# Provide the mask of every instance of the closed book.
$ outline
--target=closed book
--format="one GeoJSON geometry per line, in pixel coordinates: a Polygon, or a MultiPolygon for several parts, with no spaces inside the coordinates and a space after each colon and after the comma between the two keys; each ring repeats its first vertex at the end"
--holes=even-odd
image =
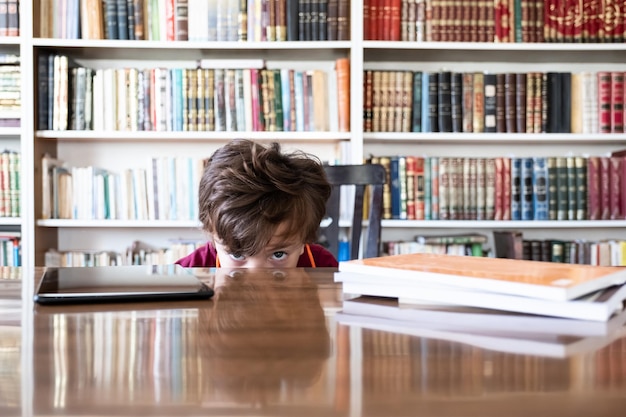
{"type": "Polygon", "coordinates": [[[534,220],[534,194],[533,196],[534,189],[533,178],[534,170],[534,160],[530,157],[523,157],[521,163],[521,188],[522,186],[521,220],[534,220]]]}
{"type": "Polygon", "coordinates": [[[549,200],[548,173],[548,168],[547,157],[533,157],[533,172],[532,176],[533,192],[532,198],[533,204],[533,220],[548,220],[549,200]]]}
{"type": "Polygon", "coordinates": [[[496,90],[497,80],[496,74],[490,73],[484,73],[484,132],[489,133],[496,132],[497,108],[496,90]]]}
{"type": "Polygon", "coordinates": [[[512,198],[511,193],[512,189],[511,184],[511,158],[505,157],[501,159],[503,163],[502,172],[503,179],[502,180],[502,187],[503,191],[502,198],[502,208],[503,206],[502,220],[511,220],[511,202],[512,198]]]}
{"type": "Polygon", "coordinates": [[[546,102],[548,111],[547,114],[547,125],[545,131],[547,133],[560,133],[562,100],[562,87],[561,74],[556,72],[548,72],[547,74],[547,102],[546,102]]]}
{"type": "Polygon", "coordinates": [[[438,74],[439,79],[438,88],[438,96],[437,101],[438,105],[437,112],[439,132],[452,132],[452,98],[451,93],[452,73],[449,71],[443,71],[438,74]]]}
{"type": "MultiPolygon", "coordinates": [[[[574,161],[575,181],[575,185],[576,189],[575,193],[576,205],[576,211],[575,220],[583,220],[587,219],[587,162],[585,157],[577,156],[574,161]]],[[[616,192],[619,194],[619,187],[616,192]]]]}
{"type": "Polygon", "coordinates": [[[597,90],[598,112],[598,128],[599,133],[611,133],[611,118],[612,114],[611,101],[611,73],[607,71],[599,71],[597,74],[597,90]]]}
{"type": "Polygon", "coordinates": [[[440,157],[438,165],[438,201],[439,213],[438,218],[441,220],[450,220],[450,213],[449,209],[450,203],[450,192],[451,184],[450,180],[451,172],[451,158],[447,157],[440,157]]]}
{"type": "MultiPolygon", "coordinates": [[[[521,72],[515,74],[515,132],[520,133],[531,133],[527,131],[527,123],[526,118],[528,114],[528,100],[526,87],[528,82],[528,74],[521,72]]],[[[510,110],[507,106],[507,112],[510,110]]]]}
{"type": "Polygon", "coordinates": [[[611,220],[615,220],[623,218],[623,214],[621,212],[621,207],[620,200],[623,187],[621,180],[623,158],[618,156],[612,156],[608,158],[609,168],[609,217],[611,220]]]}
{"type": "MultiPolygon", "coordinates": [[[[415,254],[388,256],[340,262],[339,270],[334,279],[345,284],[351,282],[377,282],[382,287],[389,288],[394,287],[402,292],[411,288],[421,288],[425,290],[434,286],[465,291],[468,301],[480,292],[544,300],[561,301],[573,300],[599,290],[615,286],[620,286],[626,282],[626,270],[612,267],[596,267],[588,265],[570,265],[484,257],[463,257],[439,254],[415,254]],[[380,276],[386,276],[386,280],[381,281],[380,276]]],[[[599,321],[607,320],[616,310],[614,309],[599,321]]],[[[621,286],[621,291],[626,297],[626,288],[621,286]]],[[[619,310],[623,309],[621,305],[614,305],[619,310]]],[[[366,294],[385,296],[387,294],[366,294]]],[[[358,291],[353,294],[364,294],[358,291]]]]}
{"type": "Polygon", "coordinates": [[[465,72],[467,73],[463,73],[462,80],[462,132],[466,133],[473,132],[473,107],[474,103],[473,88],[473,73],[469,73],[465,72]]]}
{"type": "Polygon", "coordinates": [[[624,133],[624,71],[611,71],[611,133],[624,133]]]}
{"type": "MultiPolygon", "coordinates": [[[[286,0],[286,12],[287,34],[287,41],[298,41],[299,39],[298,27],[299,21],[299,0],[286,0]]],[[[337,8],[338,4],[337,0],[329,0],[327,7],[327,40],[336,40],[337,8]],[[330,29],[331,13],[333,13],[334,32],[330,29]],[[334,34],[333,38],[329,38],[333,32],[334,34]]]]}
{"type": "Polygon", "coordinates": [[[599,220],[610,220],[610,189],[609,166],[609,157],[603,157],[605,156],[599,158],[599,179],[600,201],[600,211],[599,220]]]}
{"type": "Polygon", "coordinates": [[[427,92],[428,100],[428,115],[430,131],[429,129],[428,132],[440,132],[438,110],[439,112],[439,72],[430,72],[428,78],[428,88],[427,92]]]}
{"type": "Polygon", "coordinates": [[[496,113],[495,111],[496,132],[500,133],[504,133],[507,131],[506,118],[506,107],[505,102],[506,98],[505,93],[505,73],[497,73],[496,75],[495,96],[496,94],[495,107],[496,113]]]}
{"type": "MultiPolygon", "coordinates": [[[[485,102],[484,73],[480,72],[475,72],[473,78],[473,133],[481,133],[485,132],[485,102]]],[[[494,92],[494,99],[495,97],[495,90],[494,92]]]]}
{"type": "Polygon", "coordinates": [[[412,103],[412,123],[411,132],[422,132],[422,71],[415,71],[413,74],[413,85],[412,92],[413,96],[412,103]]]}
{"type": "Polygon", "coordinates": [[[556,157],[547,157],[547,168],[548,174],[547,179],[548,193],[547,191],[548,199],[548,220],[557,220],[557,189],[558,185],[557,180],[557,161],[556,157]]]}
{"type": "Polygon", "coordinates": [[[560,114],[558,128],[558,133],[571,133],[571,109],[572,103],[571,94],[572,74],[569,72],[560,72],[559,76],[561,83],[560,106],[559,104],[560,114]]]}
{"type": "Polygon", "coordinates": [[[511,159],[511,220],[522,220],[522,158],[515,157],[511,159]]]}
{"type": "Polygon", "coordinates": [[[596,156],[591,156],[587,158],[587,218],[590,220],[600,220],[600,157],[596,156]]]}
{"type": "Polygon", "coordinates": [[[363,132],[372,132],[373,112],[373,71],[368,70],[364,72],[363,80],[364,78],[363,96],[363,132]]]}
{"type": "Polygon", "coordinates": [[[568,205],[569,201],[568,196],[568,182],[567,159],[566,157],[557,157],[556,160],[557,184],[557,220],[568,220],[568,205]]]}
{"type": "MultiPolygon", "coordinates": [[[[510,133],[517,133],[517,122],[518,114],[524,111],[525,116],[525,87],[524,90],[524,96],[523,98],[524,108],[518,110],[516,103],[517,103],[517,74],[509,72],[504,74],[504,108],[505,132],[510,133]]],[[[525,130],[518,132],[521,133],[525,133],[525,130]]]]}
{"type": "Polygon", "coordinates": [[[451,110],[452,132],[458,133],[463,132],[463,73],[457,72],[453,72],[451,76],[451,110]]]}
{"type": "Polygon", "coordinates": [[[495,158],[491,157],[487,157],[489,158],[484,158],[485,162],[485,220],[494,220],[495,216],[496,204],[496,165],[495,158]]]}
{"type": "Polygon", "coordinates": [[[568,201],[567,208],[567,220],[576,220],[577,207],[578,201],[577,202],[576,183],[575,158],[572,156],[568,156],[566,159],[567,173],[567,197],[568,201]]]}

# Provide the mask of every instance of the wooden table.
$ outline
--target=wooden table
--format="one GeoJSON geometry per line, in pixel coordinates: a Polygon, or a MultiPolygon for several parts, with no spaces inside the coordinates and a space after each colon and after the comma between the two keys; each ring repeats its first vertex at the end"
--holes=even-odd
{"type": "MultiPolygon", "coordinates": [[[[564,358],[510,354],[447,341],[390,333],[336,324],[335,315],[342,305],[341,287],[333,282],[332,270],[249,271],[245,273],[206,278],[217,290],[212,301],[49,307],[33,306],[30,288],[20,297],[21,285],[17,279],[0,279],[0,416],[62,415],[109,416],[157,415],[164,416],[406,416],[626,416],[626,338],[621,338],[600,349],[564,358]]],[[[24,272],[29,278],[41,276],[42,269],[24,272]]]]}

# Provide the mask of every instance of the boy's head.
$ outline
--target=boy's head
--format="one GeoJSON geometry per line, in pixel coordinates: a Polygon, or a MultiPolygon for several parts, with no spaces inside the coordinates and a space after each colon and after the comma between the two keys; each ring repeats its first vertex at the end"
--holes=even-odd
{"type": "Polygon", "coordinates": [[[295,267],[305,244],[315,241],[320,223],[325,213],[325,205],[330,195],[331,189],[319,159],[303,152],[282,153],[278,142],[266,146],[247,140],[235,140],[219,149],[208,159],[199,185],[199,211],[204,230],[212,235],[222,266],[239,267],[295,267]]]}

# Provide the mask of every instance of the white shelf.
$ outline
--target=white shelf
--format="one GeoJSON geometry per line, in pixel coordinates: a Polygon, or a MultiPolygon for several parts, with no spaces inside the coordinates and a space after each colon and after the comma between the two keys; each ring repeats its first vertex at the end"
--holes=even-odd
{"type": "Polygon", "coordinates": [[[4,138],[9,137],[18,137],[20,136],[22,131],[21,127],[0,127],[0,137],[4,138]]]}
{"type": "Polygon", "coordinates": [[[614,229],[626,227],[626,220],[602,220],[594,221],[590,220],[578,221],[487,221],[465,220],[431,220],[427,221],[409,220],[383,220],[381,225],[385,228],[408,228],[441,229],[544,229],[614,229]]]}
{"type": "Polygon", "coordinates": [[[33,46],[40,47],[71,48],[86,49],[120,49],[163,50],[167,49],[178,50],[295,50],[317,50],[340,49],[348,49],[352,46],[350,41],[342,41],[264,42],[204,42],[182,41],[146,41],[124,40],[97,40],[37,38],[33,40],[33,46]]]}
{"type": "Polygon", "coordinates": [[[596,133],[590,134],[542,133],[537,134],[519,133],[410,133],[388,132],[367,132],[362,134],[365,142],[411,142],[464,143],[492,143],[501,145],[505,143],[530,143],[553,144],[562,144],[566,145],[573,142],[584,143],[589,145],[610,143],[617,144],[626,144],[626,134],[600,134],[596,133]]]}
{"type": "Polygon", "coordinates": [[[332,141],[349,140],[351,136],[348,132],[231,132],[198,131],[192,132],[184,131],[64,131],[45,130],[36,132],[36,138],[51,139],[64,141],[99,140],[137,140],[154,141],[158,140],[167,141],[220,141],[236,139],[276,140],[285,141],[332,141]]]}
{"type": "Polygon", "coordinates": [[[387,50],[391,49],[404,50],[461,50],[466,51],[470,50],[485,51],[544,51],[557,52],[562,51],[566,52],[573,51],[579,52],[584,51],[626,51],[626,43],[487,43],[465,42],[404,42],[382,41],[363,41],[362,45],[364,49],[383,49],[387,50]]]}
{"type": "Polygon", "coordinates": [[[19,45],[21,42],[21,38],[18,36],[9,37],[5,36],[1,36],[3,37],[0,37],[0,45],[19,45]]]}
{"type": "Polygon", "coordinates": [[[5,226],[20,226],[22,223],[22,218],[20,217],[0,217],[0,227],[5,226]]]}
{"type": "Polygon", "coordinates": [[[187,221],[183,220],[179,221],[149,220],[142,221],[136,220],[77,220],[55,219],[37,220],[37,225],[41,227],[58,228],[154,228],[173,228],[186,229],[191,228],[198,229],[202,228],[200,222],[191,220],[187,221]]]}

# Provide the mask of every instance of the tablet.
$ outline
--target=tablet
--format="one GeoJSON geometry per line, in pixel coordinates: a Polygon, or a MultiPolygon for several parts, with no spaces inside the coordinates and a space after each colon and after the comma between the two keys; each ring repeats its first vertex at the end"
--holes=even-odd
{"type": "Polygon", "coordinates": [[[210,298],[213,294],[213,290],[202,282],[194,275],[192,270],[184,268],[178,265],[133,265],[131,266],[71,267],[48,267],[45,271],[34,297],[36,302],[42,304],[72,303],[115,302],[152,301],[199,299],[210,298]]]}

